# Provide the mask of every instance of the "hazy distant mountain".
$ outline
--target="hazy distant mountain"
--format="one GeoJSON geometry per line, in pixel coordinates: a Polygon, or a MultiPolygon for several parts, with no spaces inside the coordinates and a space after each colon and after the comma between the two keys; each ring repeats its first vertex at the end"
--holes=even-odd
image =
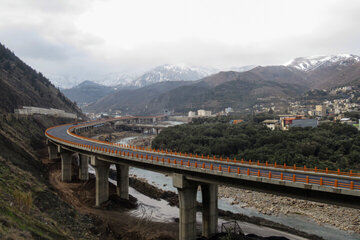
{"type": "Polygon", "coordinates": [[[95,78],[92,81],[102,85],[109,86],[125,87],[132,86],[135,79],[136,79],[143,73],[141,72],[124,71],[122,72],[117,72],[105,74],[95,78]]]}
{"type": "MultiPolygon", "coordinates": [[[[166,92],[170,91],[175,88],[186,85],[190,84],[193,82],[185,81],[167,81],[153,84],[141,88],[135,89],[121,89],[114,92],[100,99],[96,102],[90,105],[85,107],[84,110],[88,112],[104,112],[112,110],[120,110],[125,113],[143,113],[141,114],[149,113],[147,103],[152,99],[166,92]]],[[[160,106],[159,104],[158,109],[164,108],[167,106],[160,106]]],[[[150,110],[153,112],[153,109],[150,110]]]]}
{"type": "Polygon", "coordinates": [[[305,81],[306,77],[302,72],[283,66],[277,66],[261,67],[259,66],[254,68],[249,71],[243,72],[240,75],[239,72],[232,71],[222,72],[207,77],[201,80],[214,87],[229,81],[232,81],[240,77],[240,78],[255,79],[255,78],[260,79],[272,81],[279,83],[292,83],[300,85],[306,85],[305,81]],[[244,74],[246,73],[250,73],[253,75],[244,74]]]}
{"type": "Polygon", "coordinates": [[[302,57],[296,58],[285,64],[285,66],[296,68],[296,69],[308,72],[313,71],[319,68],[321,68],[340,65],[341,66],[347,66],[355,64],[359,62],[360,62],[360,57],[355,55],[349,54],[340,54],[338,55],[320,56],[302,57]]]}
{"type": "Polygon", "coordinates": [[[258,67],[246,72],[222,72],[214,74],[197,81],[169,82],[158,83],[150,85],[134,90],[124,91],[120,90],[101,99],[85,109],[97,112],[106,111],[110,109],[115,110],[119,110],[131,114],[149,114],[160,113],[165,109],[183,113],[194,109],[205,108],[211,110],[220,110],[226,107],[230,106],[236,109],[249,107],[256,102],[256,98],[261,98],[275,96],[285,98],[289,98],[298,96],[307,89],[303,84],[305,79],[300,71],[295,70],[282,66],[276,67],[258,67]]]}
{"type": "Polygon", "coordinates": [[[80,106],[82,106],[89,103],[94,102],[112,92],[115,91],[114,87],[105,86],[91,81],[85,81],[80,84],[72,88],[68,89],[63,89],[62,91],[66,97],[67,97],[73,101],[77,102],[80,106]]]}
{"type": "MultiPolygon", "coordinates": [[[[221,71],[228,71],[243,72],[248,71],[258,66],[256,65],[247,65],[249,66],[234,67],[226,68],[221,71]]],[[[220,72],[219,70],[218,72],[220,72]]]]}
{"type": "MultiPolygon", "coordinates": [[[[135,73],[130,71],[116,72],[93,77],[88,79],[93,82],[108,86],[115,86],[119,88],[136,88],[141,87],[160,82],[171,81],[192,81],[197,80],[214,73],[219,71],[215,69],[210,67],[193,67],[187,66],[183,64],[173,65],[169,64],[165,64],[154,68],[144,73],[140,72],[135,73]]],[[[71,88],[79,84],[85,80],[75,76],[64,76],[49,76],[50,80],[57,86],[63,89],[71,88]]]]}
{"type": "MultiPolygon", "coordinates": [[[[123,87],[132,86],[133,84],[132,82],[142,74],[129,71],[124,71],[122,72],[115,72],[97,76],[90,77],[86,79],[92,82],[107,86],[116,86],[123,87]]],[[[49,75],[48,77],[53,84],[61,89],[69,89],[74,87],[80,84],[86,80],[83,77],[67,75],[49,75]]]]}
{"type": "Polygon", "coordinates": [[[67,89],[75,86],[79,84],[85,80],[81,78],[81,77],[69,75],[47,75],[48,78],[51,82],[53,84],[57,87],[61,89],[67,89]]]}
{"type": "Polygon", "coordinates": [[[167,65],[162,65],[155,68],[144,74],[138,78],[132,84],[137,87],[141,87],[160,82],[173,81],[192,81],[197,80],[214,73],[218,71],[212,68],[198,67],[191,67],[184,65],[175,65],[165,64],[167,65]]]}
{"type": "MultiPolygon", "coordinates": [[[[130,71],[115,72],[89,78],[87,80],[106,86],[114,86],[118,88],[137,88],[160,82],[169,81],[191,81],[198,80],[207,76],[223,71],[234,71],[241,72],[250,70],[255,67],[254,65],[248,66],[224,68],[225,69],[218,69],[210,67],[198,66],[188,66],[184,64],[165,64],[144,72],[140,71],[137,72],[128,70],[130,71]]],[[[76,86],[83,82],[85,79],[77,76],[63,75],[50,75],[49,78],[54,85],[62,89],[68,89],[76,86]]]]}
{"type": "Polygon", "coordinates": [[[258,98],[278,97],[288,99],[299,96],[308,88],[303,85],[304,81],[303,75],[300,73],[281,66],[276,66],[272,67],[258,67],[246,72],[221,72],[205,78],[191,85],[183,86],[174,89],[156,97],[150,100],[148,104],[149,109],[154,108],[155,110],[158,105],[165,105],[176,112],[186,112],[190,110],[199,109],[203,108],[215,111],[220,111],[226,107],[230,106],[237,110],[250,107],[255,104],[258,98]],[[166,103],[158,104],[162,101],[166,101],[166,103]]]}

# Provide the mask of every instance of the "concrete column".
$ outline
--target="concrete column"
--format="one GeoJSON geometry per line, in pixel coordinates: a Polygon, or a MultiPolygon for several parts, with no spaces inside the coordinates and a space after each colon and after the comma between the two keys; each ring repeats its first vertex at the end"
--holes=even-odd
{"type": "Polygon", "coordinates": [[[89,157],[85,155],[79,154],[79,179],[85,181],[89,179],[88,166],[89,161],[89,157]]]}
{"type": "Polygon", "coordinates": [[[109,196],[109,184],[108,180],[109,176],[109,170],[110,164],[104,161],[98,160],[95,156],[91,156],[91,165],[94,167],[96,175],[96,206],[100,206],[100,204],[108,200],[109,196]]]}
{"type": "Polygon", "coordinates": [[[67,151],[63,150],[62,151],[60,154],[61,156],[61,178],[63,182],[71,182],[72,172],[71,164],[72,162],[72,152],[67,151]]]}
{"type": "Polygon", "coordinates": [[[57,155],[58,150],[57,146],[49,142],[48,144],[48,148],[49,160],[53,160],[58,158],[58,153],[57,155]]]}
{"type": "Polygon", "coordinates": [[[129,167],[128,165],[124,165],[116,164],[117,176],[117,195],[121,198],[129,200],[129,167]]]}
{"type": "Polygon", "coordinates": [[[179,219],[179,240],[196,240],[196,198],[198,185],[197,183],[186,180],[182,174],[178,174],[174,173],[173,176],[173,186],[177,188],[178,192],[179,200],[179,212],[180,210],[179,219]]]}
{"type": "Polygon", "coordinates": [[[205,237],[209,238],[217,232],[218,218],[218,185],[216,184],[201,184],[202,196],[203,213],[202,214],[202,235],[205,237]]]}

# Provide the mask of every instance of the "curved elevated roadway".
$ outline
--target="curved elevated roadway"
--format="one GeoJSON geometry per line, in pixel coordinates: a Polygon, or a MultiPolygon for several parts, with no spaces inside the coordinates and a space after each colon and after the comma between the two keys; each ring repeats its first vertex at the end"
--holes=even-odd
{"type": "Polygon", "coordinates": [[[293,166],[280,165],[246,161],[226,158],[220,158],[179,153],[161,150],[149,149],[100,141],[80,136],[79,133],[107,123],[117,123],[123,121],[134,124],[152,124],[165,116],[155,117],[125,117],[85,123],[64,125],[53,127],[46,130],[46,135],[48,139],[50,158],[57,158],[60,154],[62,162],[62,173],[63,181],[71,181],[71,154],[78,153],[81,157],[80,165],[83,162],[82,174],[87,174],[87,162],[93,165],[96,171],[96,205],[100,204],[108,199],[108,173],[110,164],[117,164],[119,196],[128,198],[128,167],[132,166],[173,175],[173,185],[178,189],[180,201],[180,239],[195,239],[196,190],[200,184],[203,196],[203,235],[208,237],[216,232],[217,220],[217,184],[226,185],[241,188],[269,192],[275,194],[283,195],[358,208],[360,208],[360,173],[324,170],[293,166]]]}

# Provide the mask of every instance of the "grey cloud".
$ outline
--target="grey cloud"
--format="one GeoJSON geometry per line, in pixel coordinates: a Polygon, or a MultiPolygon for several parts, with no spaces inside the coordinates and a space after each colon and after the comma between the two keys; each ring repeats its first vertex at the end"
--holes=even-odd
{"type": "Polygon", "coordinates": [[[32,59],[43,59],[52,61],[57,60],[63,60],[71,57],[69,46],[57,42],[53,43],[45,39],[39,32],[33,31],[29,29],[16,28],[14,29],[4,29],[0,30],[0,38],[3,43],[10,48],[16,50],[16,54],[18,54],[21,56],[32,59]]]}
{"type": "MultiPolygon", "coordinates": [[[[240,43],[232,45],[211,40],[207,41],[196,39],[182,39],[177,41],[161,43],[152,42],[147,45],[137,46],[132,50],[110,50],[111,56],[97,52],[97,56],[90,55],[90,48],[95,49],[99,46],[102,47],[105,40],[93,36],[89,33],[85,33],[73,26],[71,21],[66,21],[65,28],[61,24],[69,17],[70,19],[86,10],[90,4],[85,0],[73,1],[61,1],[35,0],[29,7],[46,16],[54,14],[61,16],[50,23],[43,23],[37,26],[21,26],[15,25],[9,26],[5,29],[0,29],[0,41],[13,50],[18,56],[23,57],[41,71],[53,74],[69,74],[86,76],[98,73],[105,73],[126,68],[144,69],[166,63],[184,63],[196,65],[207,65],[217,67],[252,65],[272,65],[284,63],[295,57],[322,54],[351,53],[360,55],[360,2],[348,0],[334,4],[324,5],[325,11],[319,15],[320,26],[312,32],[297,36],[291,36],[271,42],[264,42],[260,39],[249,46],[240,43]]],[[[28,0],[22,0],[25,7],[29,5],[28,0]]],[[[114,29],[114,31],[121,31],[121,29],[114,29]]],[[[244,36],[249,33],[243,32],[244,36]]]]}

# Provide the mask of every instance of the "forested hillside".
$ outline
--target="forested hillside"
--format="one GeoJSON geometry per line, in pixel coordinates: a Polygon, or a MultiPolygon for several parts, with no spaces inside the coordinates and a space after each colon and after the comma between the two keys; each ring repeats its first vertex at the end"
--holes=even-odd
{"type": "Polygon", "coordinates": [[[71,113],[81,114],[81,112],[74,103],[69,100],[45,78],[42,74],[37,72],[22,61],[12,52],[0,43],[0,113],[8,112],[12,112],[17,108],[24,106],[30,106],[61,109],[71,113]]]}
{"type": "Polygon", "coordinates": [[[282,164],[303,166],[324,168],[335,169],[339,168],[343,170],[360,170],[360,133],[355,127],[342,124],[323,124],[316,128],[292,128],[288,131],[277,130],[273,131],[260,124],[250,122],[234,125],[227,123],[218,123],[194,123],[172,127],[163,130],[154,140],[152,144],[152,148],[169,149],[176,151],[208,155],[212,155],[257,161],[282,164]]]}

